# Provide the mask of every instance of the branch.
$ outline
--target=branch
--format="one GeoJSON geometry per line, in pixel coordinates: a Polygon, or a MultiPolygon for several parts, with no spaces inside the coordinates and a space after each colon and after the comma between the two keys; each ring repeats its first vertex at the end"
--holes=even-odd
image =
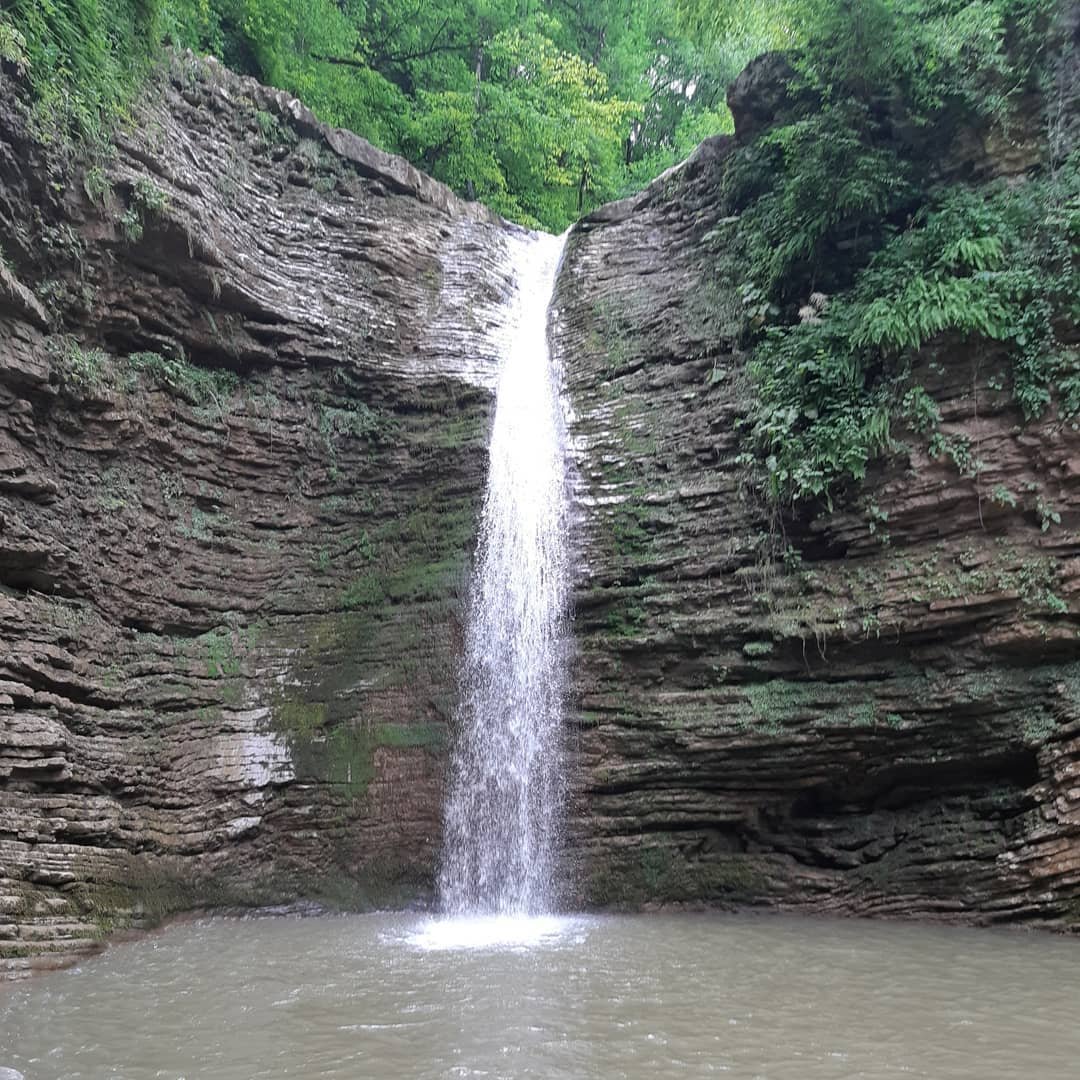
{"type": "Polygon", "coordinates": [[[320,54],[312,53],[311,58],[317,61],[337,65],[358,68],[369,68],[370,64],[366,60],[359,58],[336,57],[320,54]]]}
{"type": "Polygon", "coordinates": [[[459,51],[469,51],[477,48],[478,42],[449,42],[441,44],[432,44],[424,48],[409,52],[394,54],[379,54],[368,59],[356,57],[339,57],[314,53],[310,54],[312,59],[321,62],[357,68],[371,68],[377,70],[384,64],[401,64],[412,60],[423,59],[438,54],[459,51]]]}

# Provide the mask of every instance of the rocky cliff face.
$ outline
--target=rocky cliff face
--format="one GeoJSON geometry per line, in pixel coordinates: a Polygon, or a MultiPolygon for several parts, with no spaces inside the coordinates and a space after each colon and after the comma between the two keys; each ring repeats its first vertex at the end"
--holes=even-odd
{"type": "Polygon", "coordinates": [[[0,204],[4,257],[0,306],[0,967],[10,975],[89,944],[111,926],[183,906],[323,895],[347,904],[393,903],[428,891],[439,840],[446,721],[454,704],[460,597],[484,475],[494,335],[505,279],[506,225],[352,136],[324,128],[296,102],[191,57],[177,60],[107,156],[77,167],[32,141],[9,85],[0,121],[0,204]]]}
{"type": "MultiPolygon", "coordinates": [[[[571,239],[559,288],[557,342],[566,363],[581,481],[582,575],[577,604],[576,777],[570,841],[579,898],[600,904],[747,903],[835,912],[1030,922],[1076,929],[1080,912],[1080,434],[1053,414],[1027,426],[1011,403],[1003,358],[988,349],[944,339],[921,357],[915,376],[935,395],[947,435],[964,437],[983,466],[973,477],[930,455],[925,437],[898,431],[909,449],[880,464],[859,491],[830,513],[777,517],[753,494],[760,481],[740,460],[740,425],[751,393],[732,331],[740,299],[726,291],[714,268],[727,227],[717,195],[735,140],[719,138],[637,198],[605,208],[580,223],[571,239]],[[992,499],[995,489],[1022,493],[1014,506],[992,499]]],[[[1005,148],[978,133],[952,148],[948,167],[974,176],[1015,175],[1039,159],[1040,141],[1030,129],[1005,148]]],[[[733,112],[745,128],[768,124],[786,98],[758,86],[776,76],[777,60],[765,57],[734,88],[733,112]]],[[[1062,65],[1063,94],[1077,92],[1062,65]]]]}
{"type": "MultiPolygon", "coordinates": [[[[177,58],[110,153],[78,166],[33,141],[12,92],[0,110],[0,780],[0,975],[17,976],[90,946],[109,929],[183,907],[327,896],[349,906],[403,902],[431,891],[463,590],[482,485],[509,227],[352,136],[323,127],[298,103],[191,57],[177,58]]],[[[579,558],[568,859],[575,901],[600,904],[735,903],[1075,925],[1080,915],[1080,669],[1077,664],[1080,441],[1054,417],[1025,428],[997,386],[998,359],[947,341],[923,361],[949,431],[968,435],[987,465],[976,485],[920,447],[880,465],[859,502],[806,520],[774,521],[753,495],[753,479],[736,460],[748,389],[730,333],[732,303],[711,272],[725,226],[715,198],[731,145],[721,138],[637,198],[594,213],[571,236],[558,290],[555,341],[565,369],[576,461],[579,558]],[[998,483],[1025,495],[1014,509],[986,497],[998,483]],[[884,528],[868,528],[867,498],[884,528]]]]}

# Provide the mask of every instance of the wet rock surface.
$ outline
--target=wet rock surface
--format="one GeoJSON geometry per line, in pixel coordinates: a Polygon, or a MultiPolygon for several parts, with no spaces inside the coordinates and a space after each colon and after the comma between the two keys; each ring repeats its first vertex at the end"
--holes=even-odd
{"type": "Polygon", "coordinates": [[[758,904],[822,911],[1077,927],[1080,909],[1080,434],[1051,414],[1026,426],[1011,401],[1001,355],[947,339],[922,355],[916,375],[940,404],[945,434],[966,437],[982,470],[964,476],[950,460],[931,458],[925,436],[898,432],[908,449],[878,465],[863,487],[826,512],[774,515],[754,492],[761,479],[741,456],[740,427],[752,392],[731,332],[740,299],[726,293],[714,267],[726,227],[716,197],[734,141],[717,138],[642,195],[592,215],[572,235],[559,285],[556,343],[565,365],[578,464],[581,580],[576,600],[575,797],[568,838],[577,900],[629,906],[656,902],[758,904]]]}
{"type": "Polygon", "coordinates": [[[507,283],[502,254],[507,225],[353,136],[321,127],[299,103],[190,56],[177,59],[105,157],[75,165],[37,146],[10,85],[0,111],[1,205],[6,263],[0,285],[0,970],[10,976],[68,958],[114,928],[196,905],[274,902],[303,894],[361,907],[429,895],[438,845],[447,720],[454,704],[460,599],[484,477],[495,344],[491,333],[507,283]]]}

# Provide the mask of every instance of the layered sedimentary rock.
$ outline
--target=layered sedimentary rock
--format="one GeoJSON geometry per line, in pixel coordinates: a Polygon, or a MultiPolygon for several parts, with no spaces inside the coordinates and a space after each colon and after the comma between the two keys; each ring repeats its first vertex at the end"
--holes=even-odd
{"type": "Polygon", "coordinates": [[[438,848],[446,726],[456,691],[459,603],[483,480],[497,322],[507,283],[503,257],[507,225],[353,136],[323,127],[297,102],[188,56],[163,75],[108,156],[75,166],[35,142],[9,85],[0,122],[0,202],[4,258],[0,318],[0,966],[14,974],[88,944],[111,926],[191,905],[326,895],[347,904],[386,903],[427,893],[438,848]]]}
{"type": "MultiPolygon", "coordinates": [[[[460,646],[460,605],[483,483],[509,227],[351,135],[324,128],[296,101],[187,56],[165,72],[108,155],[76,165],[36,141],[9,85],[0,113],[0,975],[18,975],[94,944],[108,929],[186,907],[323,896],[354,907],[428,896],[438,851],[443,779],[460,646]]],[[[1080,440],[1052,414],[1025,426],[1004,390],[1000,355],[946,340],[922,357],[919,378],[939,400],[945,433],[966,436],[984,466],[966,478],[915,435],[832,512],[779,520],[760,501],[739,432],[751,391],[735,341],[737,302],[714,272],[727,228],[718,194],[732,143],[719,138],[641,195],[591,215],[571,235],[557,291],[556,347],[564,370],[575,458],[576,654],[569,731],[572,799],[565,842],[572,900],[592,904],[733,903],[1071,925],[1080,917],[1080,559],[1080,440]]],[[[1039,157],[1038,139],[1002,148],[974,135],[961,149],[972,176],[1022,170],[1039,157]]],[[[736,113],[760,128],[786,106],[759,66],[741,84],[736,113]]]]}
{"type": "MultiPolygon", "coordinates": [[[[1075,929],[1080,915],[1080,433],[1053,413],[1026,425],[1012,400],[1006,361],[991,348],[942,339],[920,356],[914,374],[941,407],[943,434],[969,447],[978,467],[962,471],[915,432],[893,432],[905,445],[834,507],[795,515],[769,509],[742,439],[752,393],[736,343],[740,299],[716,270],[729,227],[718,192],[737,139],[717,138],[643,194],[590,215],[572,235],[558,292],[557,342],[566,365],[580,475],[581,580],[577,602],[575,798],[569,834],[576,896],[595,903],[633,905],[652,902],[756,903],[833,912],[1032,922],[1075,929]]],[[[1006,149],[973,132],[946,167],[979,176],[1016,175],[1038,160],[1040,140],[1027,130],[1006,149]]],[[[768,124],[786,98],[774,92],[752,109],[747,100],[768,57],[736,86],[733,112],[752,129],[768,124]]]]}

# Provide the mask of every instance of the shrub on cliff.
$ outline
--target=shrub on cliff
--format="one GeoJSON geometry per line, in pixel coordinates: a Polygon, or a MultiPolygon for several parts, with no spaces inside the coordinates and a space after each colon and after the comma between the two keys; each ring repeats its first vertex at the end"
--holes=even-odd
{"type": "MultiPolygon", "coordinates": [[[[1053,5],[1040,0],[863,0],[833,4],[807,0],[788,6],[806,19],[803,43],[793,57],[783,107],[771,127],[739,147],[728,174],[727,209],[739,215],[733,243],[721,257],[719,272],[745,299],[745,335],[757,396],[750,421],[748,460],[765,464],[767,493],[775,501],[823,500],[864,475],[870,460],[893,445],[892,430],[899,417],[935,440],[936,425],[910,415],[911,404],[924,399],[910,372],[917,351],[942,336],[997,342],[1006,358],[1015,401],[1026,419],[1038,416],[1056,391],[1062,415],[1074,416],[1080,407],[1080,366],[1071,332],[1080,310],[1080,160],[1051,132],[1032,104],[1051,75],[1053,5]],[[965,133],[974,145],[1025,137],[1028,159],[1000,166],[1010,180],[979,180],[999,167],[989,152],[964,160],[953,148],[965,133]]],[[[978,465],[940,436],[933,445],[966,472],[978,465]]]]}

